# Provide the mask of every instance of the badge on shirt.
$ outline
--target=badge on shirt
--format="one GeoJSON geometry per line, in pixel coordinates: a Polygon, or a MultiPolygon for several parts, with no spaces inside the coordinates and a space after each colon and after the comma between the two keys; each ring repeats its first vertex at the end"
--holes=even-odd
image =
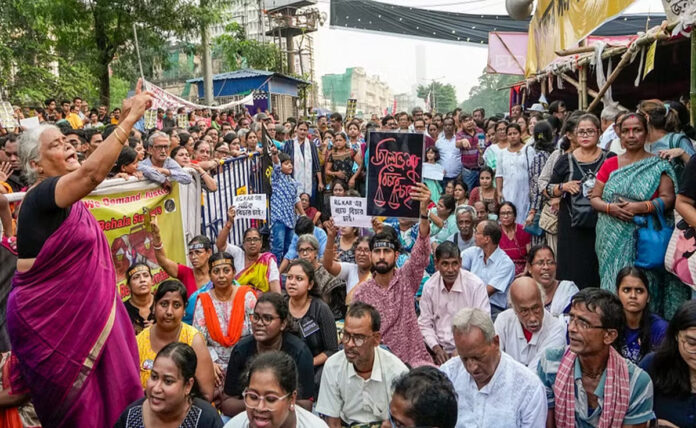
{"type": "Polygon", "coordinates": [[[306,338],[320,330],[317,323],[311,318],[306,319],[300,322],[300,327],[303,337],[306,338]]]}
{"type": "Polygon", "coordinates": [[[147,371],[152,370],[154,363],[152,359],[147,359],[143,361],[142,368],[147,371]]]}

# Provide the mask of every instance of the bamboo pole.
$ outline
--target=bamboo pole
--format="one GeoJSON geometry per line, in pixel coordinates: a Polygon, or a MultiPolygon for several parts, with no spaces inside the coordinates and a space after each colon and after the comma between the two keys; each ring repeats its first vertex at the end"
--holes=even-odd
{"type": "MultiPolygon", "coordinates": [[[[690,111],[691,121],[692,127],[696,122],[696,35],[691,34],[691,41],[690,78],[690,111]]],[[[692,33],[694,28],[692,25],[692,33]]]]}
{"type": "MultiPolygon", "coordinates": [[[[579,88],[580,84],[577,80],[565,74],[560,74],[561,78],[576,88],[576,89],[579,88]]],[[[586,86],[587,93],[589,96],[596,97],[598,92],[586,86]]]]}

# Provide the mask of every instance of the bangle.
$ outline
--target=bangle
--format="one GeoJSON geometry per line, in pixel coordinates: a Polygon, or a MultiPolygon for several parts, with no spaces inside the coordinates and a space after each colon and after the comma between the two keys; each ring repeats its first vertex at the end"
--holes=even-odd
{"type": "Polygon", "coordinates": [[[606,208],[606,214],[609,215],[610,215],[610,210],[611,204],[609,203],[607,203],[606,208]]]}
{"type": "Polygon", "coordinates": [[[153,243],[153,248],[156,250],[161,250],[163,247],[163,243],[160,242],[159,245],[153,243]]]}
{"type": "Polygon", "coordinates": [[[652,211],[652,204],[648,201],[643,202],[646,204],[647,212],[647,213],[651,213],[652,211]]]}
{"type": "Polygon", "coordinates": [[[113,131],[117,139],[121,145],[124,145],[127,140],[127,135],[125,131],[121,128],[121,125],[118,125],[113,131]],[[124,137],[126,137],[122,139],[118,134],[118,131],[122,132],[124,137]]]}

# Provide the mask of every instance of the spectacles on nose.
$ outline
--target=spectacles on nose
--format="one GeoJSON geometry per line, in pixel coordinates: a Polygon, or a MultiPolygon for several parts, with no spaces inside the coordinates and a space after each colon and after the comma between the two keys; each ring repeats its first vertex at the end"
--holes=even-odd
{"type": "Polygon", "coordinates": [[[299,254],[305,254],[310,253],[316,251],[316,249],[312,248],[301,248],[297,250],[299,254]]]}
{"type": "Polygon", "coordinates": [[[540,267],[549,266],[549,267],[557,265],[556,264],[556,262],[552,260],[546,260],[544,261],[538,261],[533,263],[534,266],[540,267]]]}
{"type": "Polygon", "coordinates": [[[265,401],[268,408],[268,410],[274,410],[275,406],[282,400],[290,396],[291,392],[283,396],[277,396],[272,394],[264,395],[260,395],[254,392],[246,390],[242,393],[245,405],[250,408],[255,409],[259,407],[262,401],[265,401]]]}
{"type": "Polygon", "coordinates": [[[153,146],[153,149],[156,151],[163,151],[168,149],[169,147],[169,145],[163,145],[159,146],[153,146]]]}

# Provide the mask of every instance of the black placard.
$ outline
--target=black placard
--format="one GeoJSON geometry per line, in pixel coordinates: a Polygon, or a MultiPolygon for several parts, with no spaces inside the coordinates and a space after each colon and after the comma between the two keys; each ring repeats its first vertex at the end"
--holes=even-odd
{"type": "Polygon", "coordinates": [[[371,132],[369,135],[367,167],[367,214],[373,216],[412,218],[419,218],[419,203],[410,198],[410,188],[417,183],[422,182],[422,164],[425,139],[424,133],[371,132]]]}

